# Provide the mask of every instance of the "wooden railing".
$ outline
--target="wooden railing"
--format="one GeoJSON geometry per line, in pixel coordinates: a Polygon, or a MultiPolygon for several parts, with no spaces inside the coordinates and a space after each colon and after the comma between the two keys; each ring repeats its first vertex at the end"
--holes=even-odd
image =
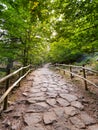
{"type": "Polygon", "coordinates": [[[56,66],[56,69],[61,70],[65,73],[63,74],[68,73],[70,73],[70,77],[71,79],[75,76],[79,78],[83,79],[85,87],[85,90],[88,90],[87,83],[87,82],[96,87],[97,89],[98,87],[95,83],[94,83],[91,81],[87,79],[86,70],[94,73],[98,74],[98,71],[93,70],[86,67],[83,66],[85,65],[81,66],[70,65],[62,64],[57,64],[53,65],[56,66]],[[78,68],[82,69],[83,75],[84,76],[81,76],[73,72],[73,68],[78,68]],[[64,69],[60,67],[69,67],[69,70],[68,70],[64,68],[64,69]]]}
{"type": "Polygon", "coordinates": [[[20,83],[21,80],[31,71],[30,66],[29,64],[28,66],[19,68],[19,69],[12,73],[6,76],[1,79],[0,78],[0,83],[3,83],[1,82],[6,81],[6,90],[4,94],[0,97],[0,105],[4,100],[3,110],[6,110],[7,109],[8,99],[8,95],[15,86],[19,83],[20,83]],[[19,73],[19,77],[18,80],[9,87],[9,82],[11,77],[17,74],[19,73]]]}

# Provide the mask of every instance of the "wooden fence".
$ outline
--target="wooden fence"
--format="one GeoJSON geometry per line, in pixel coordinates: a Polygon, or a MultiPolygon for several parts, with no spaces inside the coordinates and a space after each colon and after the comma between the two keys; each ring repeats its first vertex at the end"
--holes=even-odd
{"type": "Polygon", "coordinates": [[[0,78],[0,83],[3,83],[1,82],[6,81],[6,90],[4,94],[0,97],[0,105],[4,100],[3,110],[6,110],[7,109],[8,99],[8,95],[15,86],[19,83],[20,83],[21,80],[31,71],[30,66],[29,64],[28,66],[19,68],[19,69],[12,73],[6,76],[1,79],[0,78]],[[9,82],[11,77],[17,74],[19,73],[19,77],[17,81],[9,87],[9,82]]]}
{"type": "Polygon", "coordinates": [[[56,69],[61,70],[63,70],[64,74],[67,72],[68,73],[70,73],[70,77],[71,79],[75,76],[79,78],[83,79],[85,87],[85,90],[88,90],[87,83],[87,82],[96,87],[97,89],[98,87],[95,83],[94,83],[91,81],[87,79],[86,70],[94,73],[98,74],[98,71],[93,70],[86,67],[83,66],[85,65],[81,66],[70,65],[62,64],[55,64],[56,68],[56,69]],[[73,72],[73,68],[78,68],[82,69],[83,75],[84,76],[81,76],[73,72]],[[60,67],[69,67],[69,70],[64,69],[66,68],[63,69],[60,67]]]}

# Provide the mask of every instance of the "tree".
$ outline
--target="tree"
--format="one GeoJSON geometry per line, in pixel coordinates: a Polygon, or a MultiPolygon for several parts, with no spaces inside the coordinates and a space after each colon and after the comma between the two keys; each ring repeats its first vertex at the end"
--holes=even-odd
{"type": "MultiPolygon", "coordinates": [[[[69,60],[72,56],[71,61],[73,61],[75,60],[72,54],[76,54],[77,55],[77,50],[79,50],[81,54],[86,53],[90,53],[96,51],[98,51],[98,18],[97,20],[98,14],[98,9],[97,11],[98,5],[98,1],[96,0],[63,0],[65,1],[60,0],[60,1],[55,0],[53,1],[54,9],[54,23],[53,27],[57,34],[55,38],[52,41],[52,42],[57,41],[55,42],[59,42],[59,39],[62,38],[63,38],[65,42],[67,38],[69,41],[70,46],[68,45],[64,45],[71,48],[72,48],[70,52],[71,56],[70,54],[68,58],[69,60]]],[[[66,52],[65,53],[66,56],[67,54],[67,53],[66,49],[62,49],[62,53],[66,52]]],[[[63,62],[65,61],[67,60],[63,60],[63,62]]],[[[63,57],[65,57],[64,54],[63,57]]],[[[81,56],[80,53],[79,55],[81,56]]],[[[75,57],[77,58],[77,56],[75,57]]],[[[55,45],[56,47],[56,44],[55,45]]],[[[62,44],[61,45],[62,47],[62,44]]],[[[58,61],[59,63],[59,60],[58,61]]]]}
{"type": "MultiPolygon", "coordinates": [[[[46,45],[42,44],[48,41],[47,40],[50,34],[49,26],[48,22],[49,14],[47,4],[50,2],[48,1],[35,1],[23,0],[9,1],[6,0],[2,1],[2,6],[5,5],[6,7],[6,9],[2,10],[1,13],[2,13],[1,18],[4,21],[1,21],[2,26],[1,27],[4,31],[5,29],[7,33],[5,34],[1,40],[1,48],[3,44],[5,46],[8,48],[8,52],[5,48],[6,54],[10,53],[11,54],[11,58],[19,59],[19,61],[21,61],[24,66],[33,61],[33,59],[35,55],[35,49],[37,53],[39,48],[42,51],[44,50],[40,48],[43,48],[46,45]],[[13,50],[14,54],[12,53],[13,50]],[[43,37],[46,36],[46,38],[43,37]],[[44,24],[44,28],[43,26],[44,24]],[[40,43],[41,41],[41,45],[40,43]],[[41,46],[43,47],[40,47],[41,46]],[[12,51],[11,50],[12,48],[12,51]]],[[[42,53],[44,52],[39,52],[41,53],[38,54],[42,53]]],[[[8,57],[8,55],[5,56],[8,57]]]]}

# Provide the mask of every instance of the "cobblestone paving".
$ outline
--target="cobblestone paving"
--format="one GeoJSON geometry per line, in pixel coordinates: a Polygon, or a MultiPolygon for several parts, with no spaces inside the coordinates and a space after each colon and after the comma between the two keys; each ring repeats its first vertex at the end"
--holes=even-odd
{"type": "MultiPolygon", "coordinates": [[[[14,113],[13,119],[8,120],[4,120],[2,130],[98,130],[98,125],[95,120],[95,119],[91,117],[88,113],[84,111],[84,107],[82,103],[80,101],[81,96],[80,95],[78,96],[74,91],[74,89],[71,84],[69,84],[59,75],[53,72],[46,67],[44,67],[35,71],[30,75],[28,80],[33,79],[32,85],[30,89],[25,91],[23,94],[26,98],[23,102],[22,100],[22,105],[23,105],[25,109],[21,112],[21,108],[15,108],[14,113]]],[[[13,112],[13,107],[11,110],[11,107],[9,111],[8,109],[8,112],[12,110],[13,112]]],[[[20,102],[16,103],[21,104],[20,102]]],[[[19,106],[22,107],[21,105],[19,106]]]]}

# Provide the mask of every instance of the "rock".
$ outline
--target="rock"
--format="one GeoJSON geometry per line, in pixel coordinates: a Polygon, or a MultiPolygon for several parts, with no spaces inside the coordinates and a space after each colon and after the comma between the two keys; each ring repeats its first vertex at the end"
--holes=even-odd
{"type": "Polygon", "coordinates": [[[46,95],[47,93],[47,97],[54,98],[58,97],[57,96],[57,93],[53,92],[47,92],[46,95]]]}
{"type": "Polygon", "coordinates": [[[23,130],[46,130],[42,125],[38,124],[32,126],[28,126],[22,129],[23,130]]]}
{"type": "Polygon", "coordinates": [[[68,94],[69,92],[66,88],[65,90],[63,89],[58,92],[60,94],[66,94],[64,93],[68,94]]]}
{"type": "Polygon", "coordinates": [[[85,124],[81,121],[83,120],[81,120],[77,117],[71,117],[70,120],[73,125],[75,125],[75,127],[80,128],[78,129],[85,128],[85,124]]]}
{"type": "Polygon", "coordinates": [[[19,130],[21,126],[21,121],[20,120],[16,120],[12,122],[11,130],[19,130]]]}
{"type": "Polygon", "coordinates": [[[67,114],[69,116],[73,116],[77,114],[78,114],[77,108],[76,110],[74,107],[68,106],[70,107],[65,107],[64,111],[65,109],[65,114],[67,114]]]}
{"type": "Polygon", "coordinates": [[[17,118],[16,119],[20,117],[21,117],[22,113],[18,112],[16,112],[15,114],[14,112],[13,118],[17,118]]]}
{"type": "Polygon", "coordinates": [[[1,123],[5,125],[5,127],[7,127],[11,126],[11,124],[10,120],[7,119],[5,120],[1,123]]]}
{"type": "Polygon", "coordinates": [[[61,91],[61,87],[56,86],[54,89],[57,91],[61,91]]]}
{"type": "Polygon", "coordinates": [[[39,103],[34,104],[42,107],[43,107],[47,109],[49,109],[49,105],[47,103],[43,102],[39,102],[39,103]]]}
{"type": "Polygon", "coordinates": [[[45,127],[47,128],[44,130],[53,130],[51,125],[46,125],[45,127]]]}
{"type": "Polygon", "coordinates": [[[18,104],[23,104],[27,103],[27,100],[25,99],[19,99],[15,102],[18,104]]]}
{"type": "Polygon", "coordinates": [[[9,107],[6,111],[5,109],[4,113],[8,113],[13,111],[14,110],[14,106],[9,107]]]}
{"type": "Polygon", "coordinates": [[[60,107],[56,107],[58,108],[54,108],[55,114],[59,117],[63,117],[64,115],[64,108],[60,107]]]}
{"type": "Polygon", "coordinates": [[[74,95],[70,94],[60,94],[60,98],[61,97],[65,99],[70,102],[78,100],[76,99],[78,98],[74,95]]]}
{"type": "Polygon", "coordinates": [[[54,112],[45,112],[43,116],[44,123],[47,124],[45,125],[51,124],[56,121],[56,116],[54,112]]]}
{"type": "Polygon", "coordinates": [[[22,93],[22,95],[27,97],[29,95],[26,93],[22,93]]]}
{"type": "Polygon", "coordinates": [[[44,97],[35,97],[33,98],[34,97],[27,99],[27,102],[33,104],[33,103],[45,101],[46,98],[44,97]]]}
{"type": "Polygon", "coordinates": [[[65,107],[70,105],[70,103],[68,101],[61,98],[57,98],[57,101],[60,105],[65,107]]]}
{"type": "Polygon", "coordinates": [[[49,108],[50,107],[43,106],[40,104],[32,104],[27,108],[29,109],[25,112],[30,113],[28,112],[32,113],[30,112],[38,113],[36,112],[40,113],[38,112],[44,112],[48,110],[49,108]]]}
{"type": "Polygon", "coordinates": [[[39,93],[40,91],[41,90],[37,88],[35,89],[36,88],[31,88],[30,91],[32,93],[39,93]]]}
{"type": "Polygon", "coordinates": [[[15,103],[11,101],[8,101],[8,104],[11,105],[15,105],[15,103]]]}
{"type": "Polygon", "coordinates": [[[88,130],[98,130],[98,123],[97,125],[93,125],[88,127],[88,130]]]}
{"type": "Polygon", "coordinates": [[[86,125],[91,125],[96,123],[96,121],[90,116],[85,112],[82,112],[80,116],[83,121],[86,125]]]}
{"type": "Polygon", "coordinates": [[[56,102],[56,100],[54,99],[47,99],[46,101],[49,105],[54,106],[55,106],[56,102]]]}
{"type": "Polygon", "coordinates": [[[46,92],[47,90],[47,88],[41,88],[41,89],[42,92],[46,92]]]}
{"type": "Polygon", "coordinates": [[[11,128],[11,130],[17,130],[18,129],[16,125],[13,125],[11,128]]]}
{"type": "Polygon", "coordinates": [[[54,90],[54,88],[50,87],[49,86],[47,91],[49,92],[53,92],[54,90]]]}
{"type": "Polygon", "coordinates": [[[53,128],[55,129],[52,130],[72,130],[68,128],[67,127],[64,123],[59,122],[61,123],[57,122],[53,124],[53,128]]]}
{"type": "Polygon", "coordinates": [[[53,88],[54,89],[58,87],[56,86],[58,85],[54,84],[54,82],[51,84],[49,84],[49,88],[53,88]]]}
{"type": "Polygon", "coordinates": [[[84,106],[78,101],[73,101],[72,103],[71,101],[71,106],[73,106],[80,109],[81,110],[85,109],[84,108],[84,106]]]}
{"type": "Polygon", "coordinates": [[[32,126],[34,124],[36,124],[42,121],[42,116],[38,113],[28,113],[24,115],[24,121],[27,125],[32,126]]]}
{"type": "Polygon", "coordinates": [[[29,97],[36,98],[36,97],[40,97],[44,96],[44,93],[42,92],[36,93],[38,92],[30,94],[29,93],[29,97]]]}
{"type": "Polygon", "coordinates": [[[33,99],[35,98],[30,98],[26,100],[27,103],[32,104],[36,103],[37,102],[33,99]]]}

